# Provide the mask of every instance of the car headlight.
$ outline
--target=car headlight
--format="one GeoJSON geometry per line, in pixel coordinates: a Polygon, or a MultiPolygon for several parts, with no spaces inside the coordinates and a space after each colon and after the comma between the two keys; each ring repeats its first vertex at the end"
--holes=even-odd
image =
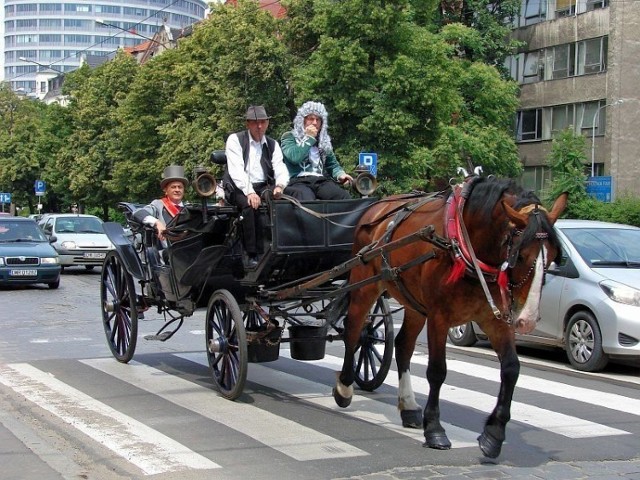
{"type": "Polygon", "coordinates": [[[77,246],[75,242],[73,241],[65,241],[61,243],[61,247],[68,250],[77,249],[77,246]]]}
{"type": "Polygon", "coordinates": [[[58,264],[59,262],[59,261],[58,257],[43,257],[45,258],[41,258],[41,264],[58,264]]]}
{"type": "Polygon", "coordinates": [[[0,266],[3,266],[4,264],[4,258],[0,257],[0,266]]]}
{"type": "Polygon", "coordinates": [[[635,306],[640,306],[640,290],[630,287],[626,285],[609,280],[600,282],[600,286],[607,296],[612,300],[619,303],[635,306]]]}

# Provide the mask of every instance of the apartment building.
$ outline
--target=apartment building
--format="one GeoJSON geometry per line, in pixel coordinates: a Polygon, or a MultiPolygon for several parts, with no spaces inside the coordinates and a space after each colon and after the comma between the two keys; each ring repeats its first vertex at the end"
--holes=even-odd
{"type": "Polygon", "coordinates": [[[207,4],[204,0],[92,0],[88,1],[58,0],[4,0],[4,80],[10,83],[14,90],[34,95],[46,86],[46,82],[36,78],[39,71],[63,73],[77,69],[86,56],[107,56],[122,47],[131,47],[146,41],[164,27],[183,29],[204,18],[207,4]]]}
{"type": "Polygon", "coordinates": [[[523,0],[520,18],[513,33],[514,37],[526,43],[520,52],[506,61],[512,75],[521,85],[520,107],[516,121],[516,135],[520,157],[525,169],[523,184],[538,191],[544,188],[550,176],[545,164],[554,134],[570,126],[587,137],[588,150],[585,174],[611,177],[611,199],[623,194],[640,195],[640,137],[636,130],[640,120],[640,8],[639,0],[523,0]]]}

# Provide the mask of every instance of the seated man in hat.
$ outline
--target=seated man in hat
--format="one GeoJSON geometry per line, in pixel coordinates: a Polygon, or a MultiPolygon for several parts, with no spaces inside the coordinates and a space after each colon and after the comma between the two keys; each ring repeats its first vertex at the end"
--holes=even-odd
{"type": "Polygon", "coordinates": [[[289,176],[279,144],[272,138],[265,135],[270,119],[263,106],[250,106],[245,114],[246,130],[231,134],[226,141],[227,172],[223,181],[227,202],[240,208],[243,219],[242,228],[244,248],[248,256],[248,267],[255,268],[258,263],[258,255],[263,254],[263,232],[264,228],[262,216],[256,211],[262,203],[261,194],[268,188],[273,188],[273,194],[278,199],[287,185],[289,176]]]}
{"type": "Polygon", "coordinates": [[[183,205],[182,201],[188,181],[184,174],[184,167],[175,165],[165,167],[160,186],[164,193],[162,198],[154,200],[150,204],[134,213],[134,218],[145,225],[154,226],[163,247],[166,247],[165,232],[167,223],[178,214],[183,205]]]}

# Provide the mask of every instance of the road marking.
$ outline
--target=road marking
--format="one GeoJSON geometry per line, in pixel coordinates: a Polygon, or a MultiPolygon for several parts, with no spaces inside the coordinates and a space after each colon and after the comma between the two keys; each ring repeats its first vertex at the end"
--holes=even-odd
{"type": "MultiPolygon", "coordinates": [[[[545,361],[530,357],[525,357],[521,355],[520,360],[523,365],[529,365],[542,366],[546,368],[553,368],[553,370],[565,371],[577,376],[591,377],[597,379],[606,378],[626,383],[631,383],[640,385],[640,377],[631,375],[627,375],[604,372],[587,372],[579,371],[572,367],[554,362],[545,361]]],[[[491,348],[475,347],[459,347],[447,342],[447,349],[457,350],[462,353],[466,353],[473,352],[486,357],[497,359],[497,355],[491,348]]]]}
{"type": "MultiPolygon", "coordinates": [[[[212,390],[154,368],[135,362],[124,365],[109,358],[84,360],[82,362],[139,388],[240,432],[298,461],[365,456],[370,454],[360,449],[287,419],[240,401],[230,401],[219,396],[212,390]]],[[[209,366],[204,353],[192,354],[188,359],[209,366]]]]}
{"type": "MultiPolygon", "coordinates": [[[[602,425],[582,419],[523,403],[513,401],[511,409],[511,419],[541,429],[570,438],[587,438],[631,434],[629,432],[602,425]]],[[[466,389],[448,385],[444,383],[441,390],[441,400],[451,402],[484,412],[488,414],[494,409],[497,400],[494,396],[466,389]]],[[[309,362],[328,368],[342,368],[343,359],[337,357],[326,355],[324,359],[309,362]]],[[[422,378],[412,375],[412,383],[415,393],[428,395],[429,387],[426,378],[422,378]]],[[[397,375],[389,375],[384,383],[398,388],[397,375]]],[[[426,364],[426,357],[413,356],[412,362],[426,364]]],[[[467,363],[470,372],[474,364],[467,363]]]]}
{"type": "MultiPolygon", "coordinates": [[[[615,394],[569,385],[562,383],[538,378],[527,375],[520,375],[518,380],[517,387],[542,393],[599,406],[633,415],[640,415],[640,400],[615,394]]],[[[447,369],[459,373],[496,382],[499,382],[499,369],[455,360],[447,359],[447,369]]],[[[415,355],[411,361],[426,366],[427,358],[415,355]]]]}
{"type": "MultiPolygon", "coordinates": [[[[355,396],[352,403],[348,409],[343,409],[337,406],[330,391],[331,387],[258,364],[250,364],[248,371],[248,380],[285,393],[313,404],[384,428],[412,438],[422,443],[424,442],[424,434],[422,429],[409,429],[401,426],[400,417],[396,406],[387,404],[361,395],[355,396]]],[[[477,433],[451,425],[445,425],[454,443],[453,448],[473,447],[477,445],[477,433]]],[[[179,357],[208,367],[207,361],[201,355],[193,353],[173,354],[179,357]]],[[[289,351],[281,349],[280,354],[289,358],[289,351]]]]}
{"type": "Polygon", "coordinates": [[[214,469],[220,466],[159,432],[58,380],[52,375],[27,364],[21,363],[0,366],[0,382],[7,386],[38,406],[48,411],[139,468],[146,475],[150,475],[196,469],[214,469]]]}

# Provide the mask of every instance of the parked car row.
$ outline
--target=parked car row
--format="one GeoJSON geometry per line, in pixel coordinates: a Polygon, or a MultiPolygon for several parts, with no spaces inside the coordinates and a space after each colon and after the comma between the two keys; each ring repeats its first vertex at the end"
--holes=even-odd
{"type": "MultiPolygon", "coordinates": [[[[578,220],[558,220],[556,226],[562,245],[562,254],[559,264],[553,264],[547,273],[541,301],[541,318],[533,332],[526,335],[515,335],[518,342],[563,348],[572,366],[580,371],[593,372],[602,370],[611,359],[640,360],[640,228],[612,223],[578,220]]],[[[473,346],[478,339],[486,339],[486,334],[473,322],[449,330],[449,342],[459,346],[473,346]]]]}
{"type": "Polygon", "coordinates": [[[45,214],[40,219],[38,224],[31,218],[8,216],[0,216],[0,285],[18,285],[43,283],[54,289],[59,287],[61,271],[66,267],[75,266],[83,266],[88,270],[101,266],[107,253],[115,248],[104,233],[102,220],[92,215],[70,214],[45,214]]]}

